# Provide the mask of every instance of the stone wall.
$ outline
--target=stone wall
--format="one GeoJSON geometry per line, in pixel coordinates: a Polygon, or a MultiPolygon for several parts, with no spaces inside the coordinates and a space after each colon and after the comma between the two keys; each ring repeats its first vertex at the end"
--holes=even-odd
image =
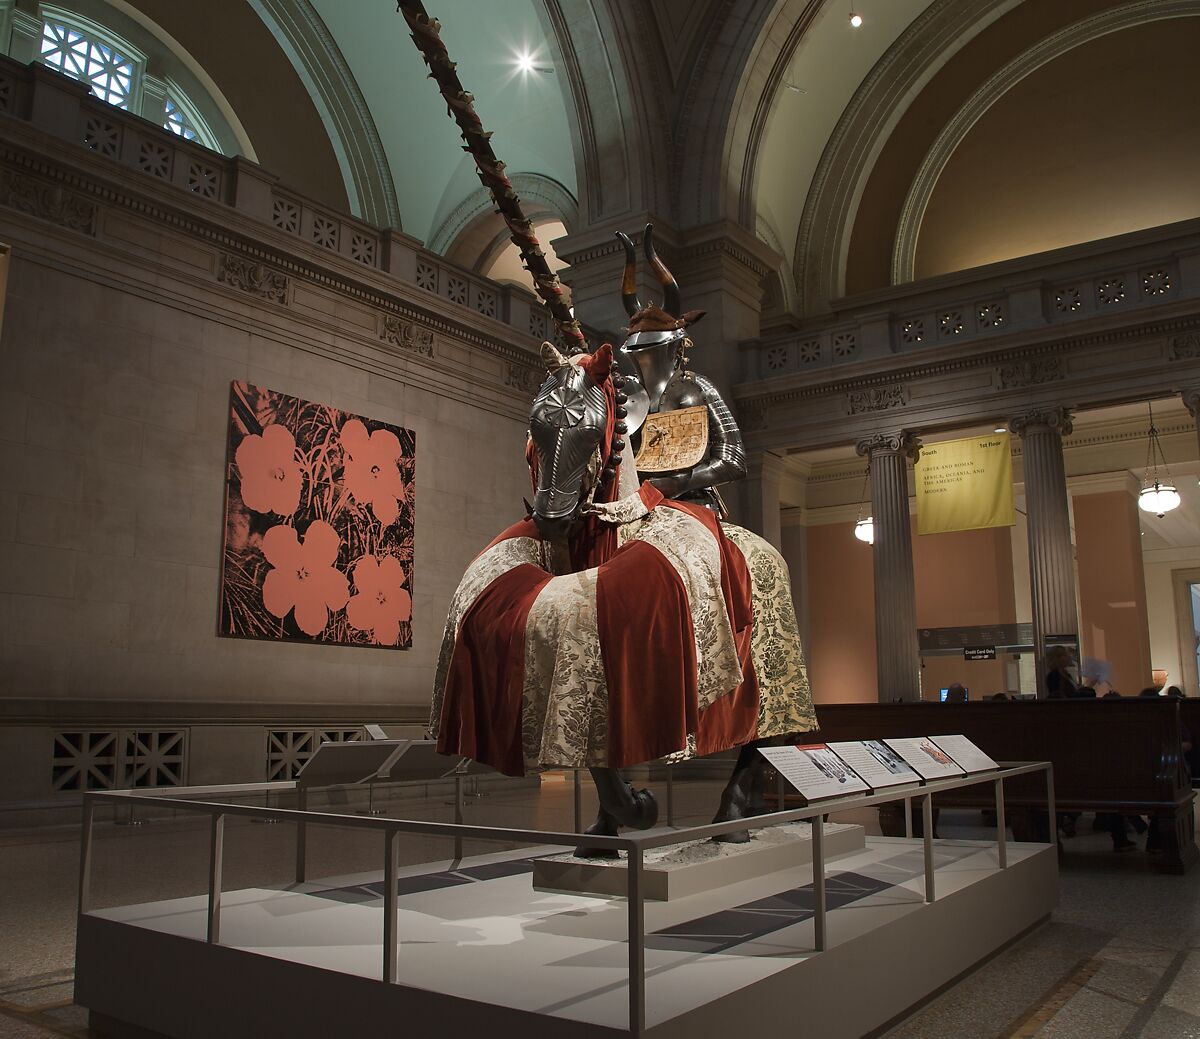
{"type": "MultiPolygon", "coordinates": [[[[381,721],[413,733],[425,716],[448,601],[466,564],[495,534],[521,516],[528,480],[523,452],[537,338],[490,315],[466,294],[460,302],[379,269],[249,218],[233,206],[154,179],[7,117],[0,154],[0,241],[12,247],[0,352],[0,756],[0,809],[77,805],[81,785],[165,785],[289,778],[316,740],[357,738],[364,722],[381,721]],[[407,651],[218,638],[217,626],[230,382],[238,379],[415,430],[417,443],[413,645],[407,651]]],[[[429,266],[417,244],[394,240],[389,248],[416,252],[407,265],[429,266]]],[[[0,824],[34,817],[0,810],[0,824]]]]}

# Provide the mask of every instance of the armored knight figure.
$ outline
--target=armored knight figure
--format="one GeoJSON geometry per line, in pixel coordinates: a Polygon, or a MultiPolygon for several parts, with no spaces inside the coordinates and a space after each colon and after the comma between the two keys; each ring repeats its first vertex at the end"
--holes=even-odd
{"type": "Polygon", "coordinates": [[[668,497],[703,505],[722,515],[725,511],[716,486],[745,476],[747,469],[742,438],[732,413],[711,381],[688,369],[688,351],[693,344],[686,330],[705,315],[701,309],[681,313],[679,288],[670,271],[655,254],[652,225],[646,225],[643,241],[646,257],[664,289],[663,305],[641,303],[636,290],[636,251],[628,235],[617,231],[626,253],[621,299],[630,318],[627,337],[620,349],[628,413],[624,420],[634,449],[639,478],[647,479],[668,497]]]}

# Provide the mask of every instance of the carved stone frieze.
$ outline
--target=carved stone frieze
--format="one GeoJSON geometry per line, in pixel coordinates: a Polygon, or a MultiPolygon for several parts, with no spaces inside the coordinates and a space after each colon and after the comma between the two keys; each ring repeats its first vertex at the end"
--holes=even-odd
{"type": "Polygon", "coordinates": [[[1030,360],[1020,361],[1000,366],[996,373],[1000,389],[1005,390],[1018,389],[1064,379],[1065,370],[1062,358],[1056,357],[1044,357],[1030,360]]]}
{"type": "Polygon", "coordinates": [[[904,384],[893,384],[888,386],[868,388],[849,392],[846,398],[847,411],[851,415],[882,411],[904,406],[908,401],[908,394],[904,384]]]}
{"type": "Polygon", "coordinates": [[[95,235],[97,208],[92,202],[68,191],[58,185],[42,181],[11,170],[0,170],[0,203],[8,207],[88,235],[95,235]]]}
{"type": "Polygon", "coordinates": [[[756,432],[766,428],[769,405],[764,399],[751,399],[737,402],[736,407],[737,418],[740,429],[745,432],[756,432]]]}
{"type": "Polygon", "coordinates": [[[1171,337],[1169,344],[1169,356],[1172,361],[1187,360],[1194,360],[1200,358],[1200,332],[1193,331],[1171,337]]]}
{"type": "Polygon", "coordinates": [[[920,438],[908,430],[893,430],[895,431],[880,432],[859,440],[856,444],[857,455],[870,457],[876,454],[903,454],[915,461],[919,455],[921,444],[920,438]]]}
{"type": "Polygon", "coordinates": [[[269,301],[284,304],[288,301],[289,280],[286,275],[263,264],[238,256],[221,253],[217,276],[219,281],[240,290],[269,301]]]}
{"type": "Polygon", "coordinates": [[[514,362],[506,362],[504,374],[504,384],[525,393],[535,393],[541,386],[543,375],[543,371],[535,366],[525,365],[514,362]]]}
{"type": "Polygon", "coordinates": [[[379,337],[385,341],[397,346],[402,350],[414,352],[425,357],[434,357],[434,338],[431,330],[391,314],[384,314],[379,337]]]}
{"type": "Polygon", "coordinates": [[[1181,391],[1181,398],[1190,415],[1194,418],[1200,417],[1200,387],[1188,387],[1181,391]]]}
{"type": "Polygon", "coordinates": [[[1011,417],[1008,424],[1012,432],[1024,438],[1029,432],[1044,429],[1056,431],[1062,436],[1069,435],[1073,428],[1073,413],[1071,407],[1061,406],[1045,406],[1011,417]]]}

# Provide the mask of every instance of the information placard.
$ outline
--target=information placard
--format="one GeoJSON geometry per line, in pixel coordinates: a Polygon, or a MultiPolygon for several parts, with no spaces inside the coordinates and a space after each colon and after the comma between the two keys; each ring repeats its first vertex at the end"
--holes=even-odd
{"type": "Polygon", "coordinates": [[[826,745],[844,761],[874,790],[906,785],[919,785],[920,777],[898,754],[881,741],[867,741],[836,742],[826,745]]]}
{"type": "Polygon", "coordinates": [[[998,769],[999,765],[963,734],[930,737],[931,741],[952,758],[967,774],[998,769]]]}
{"type": "Polygon", "coordinates": [[[870,787],[838,755],[825,744],[759,748],[760,752],[807,801],[811,801],[867,791],[870,787]]]}
{"type": "Polygon", "coordinates": [[[965,771],[950,756],[927,737],[888,739],[883,741],[897,753],[925,780],[940,779],[964,775],[965,771]]]}

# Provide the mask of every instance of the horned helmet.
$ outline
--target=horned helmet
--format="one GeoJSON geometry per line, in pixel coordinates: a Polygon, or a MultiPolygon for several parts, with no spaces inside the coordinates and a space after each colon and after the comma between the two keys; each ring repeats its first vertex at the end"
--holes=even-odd
{"type": "Polygon", "coordinates": [[[690,343],[685,330],[704,316],[704,310],[681,311],[680,290],[674,277],[656,253],[653,240],[653,224],[647,224],[643,236],[643,245],[646,257],[663,288],[663,303],[661,307],[655,303],[643,304],[637,295],[636,272],[637,258],[635,248],[629,236],[619,231],[615,233],[624,247],[626,258],[622,282],[622,301],[630,319],[626,338],[620,350],[636,366],[642,386],[648,395],[651,410],[655,410],[663,391],[674,373],[685,362],[685,347],[690,343]]]}

